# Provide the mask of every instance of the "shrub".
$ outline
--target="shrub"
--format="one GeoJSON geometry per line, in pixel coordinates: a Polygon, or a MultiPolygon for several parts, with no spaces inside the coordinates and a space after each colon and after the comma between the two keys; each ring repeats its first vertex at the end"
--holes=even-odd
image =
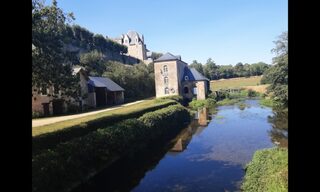
{"type": "Polygon", "coordinates": [[[246,192],[267,191],[275,191],[284,192],[288,191],[288,153],[287,149],[283,148],[273,148],[269,149],[260,150],[256,151],[251,162],[247,165],[246,170],[244,181],[242,185],[242,190],[246,192]]]}
{"type": "Polygon", "coordinates": [[[58,144],[55,148],[44,151],[37,155],[33,156],[32,163],[32,186],[34,192],[41,191],[51,192],[56,191],[68,191],[77,186],[81,182],[85,181],[121,157],[129,153],[133,153],[148,146],[148,144],[154,142],[164,136],[169,135],[173,132],[178,131],[184,126],[184,123],[190,122],[190,115],[187,109],[178,104],[152,112],[146,113],[138,119],[128,119],[114,125],[99,129],[88,134],[63,143],[58,144]]]}
{"type": "Polygon", "coordinates": [[[189,103],[189,107],[190,107],[194,110],[199,110],[197,109],[205,107],[209,108],[213,108],[216,104],[216,100],[212,99],[213,98],[209,98],[205,100],[198,100],[194,99],[189,103]]]}
{"type": "Polygon", "coordinates": [[[249,97],[254,97],[258,96],[258,93],[255,91],[251,89],[249,89],[247,95],[249,97]]]}
{"type": "Polygon", "coordinates": [[[173,95],[175,96],[170,96],[158,98],[155,100],[158,102],[162,102],[166,100],[173,100],[181,104],[183,103],[183,97],[178,95],[173,95]]]}
{"type": "Polygon", "coordinates": [[[103,117],[77,125],[67,128],[44,134],[39,135],[33,137],[32,142],[32,153],[35,154],[39,153],[41,150],[48,149],[52,148],[58,144],[72,139],[78,137],[85,135],[106,125],[111,125],[125,119],[133,118],[137,118],[145,113],[163,108],[177,103],[175,102],[168,101],[149,107],[143,108],[139,110],[125,114],[108,116],[107,117],[103,117]]]}

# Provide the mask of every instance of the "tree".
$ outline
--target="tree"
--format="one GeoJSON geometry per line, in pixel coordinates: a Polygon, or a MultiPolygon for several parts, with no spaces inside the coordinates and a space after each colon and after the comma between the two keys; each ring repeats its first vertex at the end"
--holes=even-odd
{"type": "Polygon", "coordinates": [[[159,58],[163,55],[162,53],[152,52],[151,54],[151,58],[154,60],[158,59],[159,58]]]}
{"type": "Polygon", "coordinates": [[[268,90],[268,92],[272,92],[273,94],[272,98],[282,106],[280,107],[287,107],[288,103],[288,41],[287,32],[284,32],[280,35],[278,40],[274,42],[277,46],[271,51],[277,54],[277,56],[273,58],[273,63],[274,65],[263,74],[263,78],[261,79],[261,83],[269,83],[271,84],[268,90]]]}
{"type": "Polygon", "coordinates": [[[217,67],[214,61],[210,58],[209,58],[206,63],[204,67],[204,75],[211,80],[217,79],[217,67]]]}
{"type": "Polygon", "coordinates": [[[32,74],[32,84],[36,87],[45,87],[54,86],[59,88],[60,90],[67,89],[66,93],[70,93],[70,88],[75,82],[75,78],[72,74],[72,66],[65,55],[66,54],[63,48],[63,35],[65,31],[67,19],[74,19],[72,14],[65,14],[57,5],[57,1],[53,0],[52,5],[46,6],[38,0],[33,0],[32,3],[32,74]]]}
{"type": "Polygon", "coordinates": [[[84,67],[89,74],[93,76],[101,76],[105,70],[104,57],[104,55],[100,52],[96,50],[90,52],[81,54],[80,57],[80,65],[84,67]]]}
{"type": "Polygon", "coordinates": [[[199,63],[195,60],[193,60],[193,61],[189,66],[189,67],[194,68],[199,72],[202,74],[204,74],[203,67],[201,63],[199,63]]]}

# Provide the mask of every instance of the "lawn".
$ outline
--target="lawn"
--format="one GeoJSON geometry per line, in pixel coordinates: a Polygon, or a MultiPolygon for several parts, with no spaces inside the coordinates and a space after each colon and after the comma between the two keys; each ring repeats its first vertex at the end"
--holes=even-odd
{"type": "MultiPolygon", "coordinates": [[[[238,78],[225,79],[215,80],[210,81],[210,86],[211,90],[216,91],[220,89],[233,88],[237,88],[249,86],[255,86],[260,85],[260,81],[262,77],[263,76],[255,76],[251,77],[247,77],[249,78],[244,77],[238,78]]],[[[268,85],[264,85],[262,86],[266,86],[268,85]]]]}
{"type": "Polygon", "coordinates": [[[117,115],[123,115],[133,113],[137,111],[138,111],[149,108],[162,105],[168,102],[173,102],[172,100],[160,102],[153,99],[151,100],[147,100],[136,104],[121,108],[103,112],[74,119],[59,122],[42,126],[32,128],[32,136],[35,136],[60,130],[78,125],[84,124],[101,118],[104,118],[117,115]]]}

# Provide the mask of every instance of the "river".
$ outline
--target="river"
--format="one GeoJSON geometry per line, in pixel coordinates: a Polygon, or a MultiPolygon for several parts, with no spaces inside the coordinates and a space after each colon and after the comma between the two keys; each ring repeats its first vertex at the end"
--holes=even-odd
{"type": "Polygon", "coordinates": [[[160,142],[148,147],[148,150],[130,156],[119,161],[109,168],[105,170],[81,186],[76,191],[122,191],[145,192],[181,191],[185,192],[228,191],[239,191],[244,174],[244,167],[252,158],[255,151],[260,149],[272,147],[276,145],[283,147],[287,147],[287,114],[273,112],[271,108],[259,106],[259,100],[245,100],[246,107],[240,107],[236,105],[218,107],[218,112],[213,115],[209,115],[207,109],[201,109],[197,114],[195,119],[173,139],[168,142],[160,142]]]}

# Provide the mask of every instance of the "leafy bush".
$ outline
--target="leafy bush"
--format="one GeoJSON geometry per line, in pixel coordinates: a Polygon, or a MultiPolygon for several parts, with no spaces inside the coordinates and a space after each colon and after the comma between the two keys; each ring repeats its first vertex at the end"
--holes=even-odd
{"type": "Polygon", "coordinates": [[[51,192],[56,191],[68,191],[106,167],[121,157],[129,153],[133,153],[146,147],[151,143],[175,131],[179,131],[186,123],[190,122],[190,115],[187,109],[178,104],[145,114],[138,119],[128,119],[114,125],[99,129],[88,134],[63,143],[58,144],[55,148],[44,151],[37,155],[33,156],[32,163],[32,186],[34,192],[41,191],[51,192]]]}
{"type": "Polygon", "coordinates": [[[254,154],[252,161],[247,165],[246,170],[244,181],[242,185],[242,189],[244,192],[269,191],[275,191],[284,192],[288,191],[288,150],[285,148],[273,148],[269,149],[259,150],[254,154]]]}
{"type": "Polygon", "coordinates": [[[255,91],[251,89],[249,89],[247,95],[249,97],[254,97],[258,96],[258,93],[255,91]]]}
{"type": "Polygon", "coordinates": [[[206,107],[211,108],[215,106],[216,104],[216,100],[212,99],[213,98],[209,98],[205,100],[198,100],[194,99],[189,103],[189,107],[190,107],[194,110],[198,110],[200,108],[206,107]]]}
{"type": "Polygon", "coordinates": [[[118,115],[114,115],[106,117],[102,117],[79,125],[71,126],[71,127],[40,135],[33,137],[32,144],[32,154],[36,154],[45,149],[50,149],[60,143],[65,142],[74,138],[82,136],[91,132],[97,129],[106,125],[111,125],[125,119],[133,118],[137,118],[145,113],[163,108],[177,103],[173,101],[165,101],[167,102],[160,103],[156,105],[151,106],[132,112],[124,114],[118,115]]]}
{"type": "Polygon", "coordinates": [[[156,102],[161,102],[165,100],[173,100],[181,104],[183,103],[183,97],[178,95],[173,95],[175,96],[170,96],[158,98],[157,97],[156,102]]]}

